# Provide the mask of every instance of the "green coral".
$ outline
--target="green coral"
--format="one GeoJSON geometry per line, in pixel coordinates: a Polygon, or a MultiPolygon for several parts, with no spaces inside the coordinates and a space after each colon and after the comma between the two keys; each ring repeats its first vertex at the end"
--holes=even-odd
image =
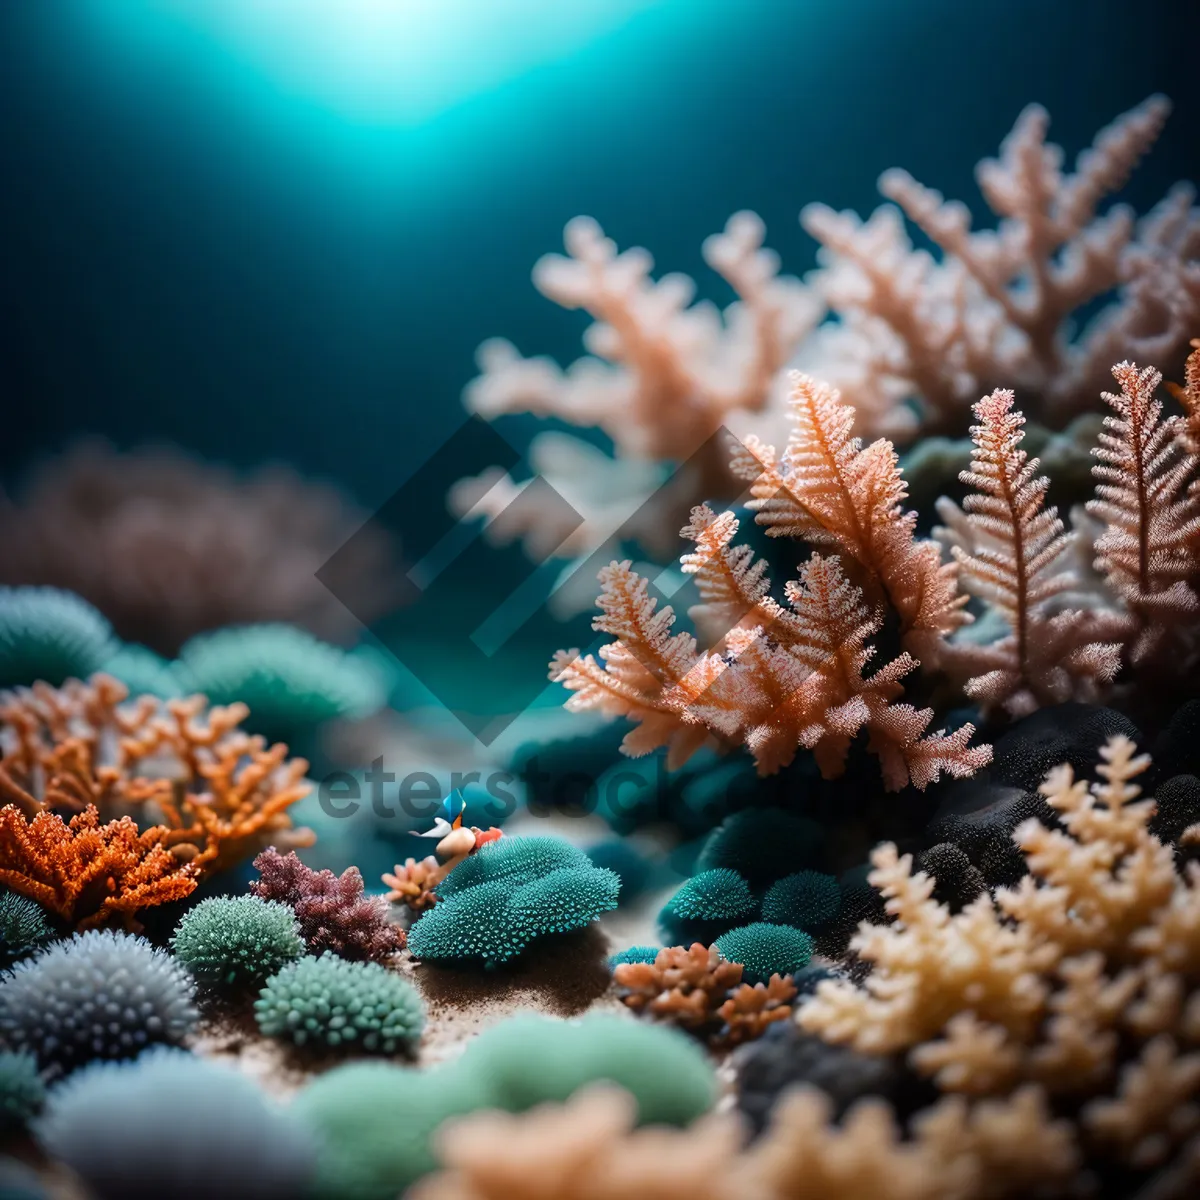
{"type": "Polygon", "coordinates": [[[425,1015],[417,993],[404,979],[376,963],[348,961],[328,954],[315,958],[303,958],[286,966],[269,979],[254,1006],[259,1028],[265,1035],[284,1037],[299,1045],[319,1042],[334,1048],[358,1046],[373,1052],[391,1054],[419,1040],[425,1015]]]}
{"type": "Polygon", "coordinates": [[[729,817],[708,836],[696,865],[697,872],[724,867],[738,871],[753,889],[759,890],[800,869],[815,865],[820,856],[823,839],[821,827],[814,822],[779,809],[750,809],[729,817]]]}
{"type": "Polygon", "coordinates": [[[12,892],[0,892],[0,970],[6,970],[16,962],[28,957],[52,940],[54,935],[47,921],[45,912],[36,902],[12,892]]]}
{"type": "Polygon", "coordinates": [[[116,678],[126,685],[132,695],[150,694],[163,698],[175,698],[181,694],[180,683],[174,672],[172,663],[148,648],[137,644],[123,644],[102,665],[103,672],[116,678]]]}
{"type": "Polygon", "coordinates": [[[656,946],[636,945],[615,953],[609,957],[609,964],[611,968],[628,963],[654,963],[661,948],[656,946]]]}
{"type": "Polygon", "coordinates": [[[616,905],[621,882],[611,870],[595,868],[583,852],[558,839],[542,838],[504,838],[485,847],[453,869],[436,890],[440,901],[412,924],[407,945],[415,958],[434,960],[480,960],[488,965],[505,962],[521,953],[535,938],[582,928],[616,905]]]}
{"type": "Polygon", "coordinates": [[[174,669],[183,691],[204,693],[213,704],[246,703],[251,711],[246,726],[270,739],[292,742],[311,733],[319,725],[335,718],[367,715],[381,707],[386,698],[386,680],[377,663],[366,655],[348,652],[319,640],[301,629],[282,624],[270,623],[227,628],[193,637],[183,646],[174,669]]]}
{"type": "Polygon", "coordinates": [[[814,948],[813,939],[806,933],[791,926],[757,922],[731,930],[717,939],[716,946],[725,960],[743,965],[743,978],[750,983],[767,983],[773,974],[784,976],[793,974],[809,964],[814,948]]]}
{"type": "Polygon", "coordinates": [[[234,987],[263,981],[306,952],[294,912],[288,905],[251,896],[209,898],[187,912],[178,925],[171,944],[177,959],[187,967],[198,982],[213,987],[234,987]]]}
{"type": "Polygon", "coordinates": [[[41,1110],[45,1097],[45,1090],[39,1071],[36,1059],[32,1054],[0,1052],[0,1135],[7,1135],[23,1127],[41,1110]]]}
{"type": "Polygon", "coordinates": [[[58,687],[68,678],[85,679],[102,668],[118,646],[111,625],[99,611],[72,592],[50,587],[0,587],[0,687],[28,686],[39,680],[58,687]]]}
{"type": "Polygon", "coordinates": [[[445,1119],[488,1107],[520,1111],[542,1102],[563,1100],[580,1087],[597,1080],[610,1080],[634,1094],[642,1123],[686,1125],[710,1107],[716,1096],[716,1080],[705,1055],[693,1042],[676,1031],[607,1014],[592,1014],[572,1023],[541,1016],[514,1017],[480,1034],[454,1063],[424,1071],[377,1063],[352,1064],[330,1071],[309,1084],[294,1101],[291,1111],[310,1128],[321,1154],[315,1195],[320,1200],[391,1200],[437,1165],[429,1143],[432,1134],[445,1119]]]}
{"type": "Polygon", "coordinates": [[[690,944],[697,941],[709,944],[720,934],[742,919],[746,919],[755,909],[755,900],[745,879],[737,872],[729,868],[713,868],[693,876],[676,892],[661,910],[660,922],[670,941],[675,944],[690,944]]]}
{"type": "Polygon", "coordinates": [[[761,913],[764,921],[776,924],[785,924],[808,930],[818,929],[836,917],[841,908],[841,890],[836,877],[806,869],[789,875],[772,885],[763,900],[761,913]]]}
{"type": "Polygon", "coordinates": [[[622,904],[626,904],[643,893],[652,880],[655,864],[627,839],[614,838],[588,847],[586,852],[593,865],[613,871],[621,881],[620,899],[622,904]]]}

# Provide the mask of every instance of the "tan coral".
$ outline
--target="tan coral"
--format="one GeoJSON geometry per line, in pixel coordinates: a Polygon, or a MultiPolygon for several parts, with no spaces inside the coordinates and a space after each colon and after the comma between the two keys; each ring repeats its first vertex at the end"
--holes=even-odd
{"type": "Polygon", "coordinates": [[[394,873],[383,873],[382,882],[390,889],[385,898],[391,903],[404,905],[414,912],[421,912],[435,904],[437,899],[434,889],[447,872],[434,856],[430,855],[420,860],[410,858],[394,868],[394,873]]]}
{"type": "Polygon", "coordinates": [[[733,990],[716,1013],[725,1024],[713,1040],[715,1045],[721,1048],[729,1048],[760,1037],[771,1024],[790,1019],[797,990],[792,980],[774,973],[766,984],[742,984],[733,990]]]}
{"type": "Polygon", "coordinates": [[[659,951],[653,963],[620,963],[614,969],[614,980],[621,992],[621,1000],[630,1009],[672,1021],[686,1028],[700,1031],[712,1025],[731,990],[741,983],[743,966],[725,961],[715,946],[707,947],[698,942],[688,947],[668,947],[659,951]]]}

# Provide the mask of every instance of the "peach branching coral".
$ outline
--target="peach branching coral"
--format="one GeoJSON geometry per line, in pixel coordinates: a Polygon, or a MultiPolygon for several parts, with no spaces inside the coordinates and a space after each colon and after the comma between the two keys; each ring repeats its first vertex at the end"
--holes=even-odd
{"type": "Polygon", "coordinates": [[[195,890],[198,871],[194,864],[182,860],[163,845],[167,831],[159,826],[140,833],[132,819],[124,817],[102,824],[95,806],[90,804],[67,823],[55,813],[44,811],[28,821],[17,807],[9,803],[0,809],[0,884],[43,905],[64,922],[82,931],[114,920],[134,929],[136,911],[185,897],[195,890]]]}
{"type": "Polygon", "coordinates": [[[1185,373],[1185,380],[1183,384],[1167,383],[1168,389],[1184,410],[1185,422],[1182,435],[1189,450],[1195,454],[1200,454],[1200,338],[1190,341],[1193,349],[1186,362],[1185,373]]]}
{"type": "Polygon", "coordinates": [[[307,482],[285,467],[264,468],[244,477],[176,451],[152,447],[121,453],[102,443],[85,443],[43,466],[14,501],[0,501],[0,534],[6,551],[0,564],[0,582],[67,588],[91,602],[112,621],[121,637],[170,655],[195,633],[235,624],[288,620],[332,641],[358,636],[357,620],[387,613],[397,599],[398,548],[336,489],[307,482]],[[315,575],[339,551],[335,567],[339,593],[355,597],[356,612],[353,616],[315,575]]]}
{"type": "Polygon", "coordinates": [[[1121,642],[1102,642],[1095,637],[1096,618],[1076,609],[1050,612],[1050,602],[1077,584],[1066,566],[1075,534],[1066,533],[1054,507],[1044,506],[1049,480],[1036,474],[1040,462],[1022,450],[1024,416],[1013,409],[1013,392],[998,389],[974,405],[979,424],[972,428],[975,450],[971,466],[959,478],[975,490],[965,500],[966,517],[959,526],[970,546],[952,546],[966,590],[986,600],[1005,622],[1009,632],[997,641],[972,649],[967,694],[990,708],[1000,704],[1018,716],[1049,702],[1095,699],[1097,684],[1111,679],[1120,667],[1121,642]]]}
{"type": "Polygon", "coordinates": [[[396,865],[393,873],[383,873],[381,882],[390,889],[385,898],[391,904],[402,904],[417,914],[436,904],[437,896],[434,890],[446,873],[445,868],[432,854],[422,859],[408,858],[405,863],[396,865]]]}
{"type": "Polygon", "coordinates": [[[790,762],[801,745],[812,749],[823,774],[832,779],[842,772],[852,737],[865,728],[871,750],[880,758],[886,787],[895,791],[910,782],[922,789],[942,772],[967,776],[990,760],[989,747],[969,747],[972,725],[925,735],[933,712],[896,702],[903,689],[898,681],[919,664],[906,652],[864,677],[862,671],[875,651],[866,642],[880,628],[881,618],[867,608],[860,591],[845,578],[838,558],[814,555],[787,588],[787,610],[770,598],[764,569],[746,549],[731,545],[739,524],[730,512],[719,516],[701,505],[683,532],[697,544],[697,552],[683,557],[684,570],[696,576],[701,598],[697,620],[726,629],[710,650],[700,651],[692,634],[671,632],[675,616],[669,606],[658,611],[647,581],[633,572],[628,562],[612,564],[601,572],[600,614],[593,627],[618,639],[600,650],[601,662],[573,651],[560,652],[551,665],[551,676],[574,693],[567,705],[573,712],[594,709],[631,719],[639,725],[626,736],[622,749],[635,757],[667,744],[669,765],[678,766],[710,738],[723,748],[743,743],[753,752],[760,775],[771,774],[790,762]]]}
{"type": "Polygon", "coordinates": [[[765,983],[744,983],[734,989],[717,1012],[724,1024],[714,1043],[721,1047],[732,1047],[761,1036],[770,1024],[791,1018],[792,1006],[797,990],[791,979],[775,974],[765,983]]]}
{"type": "Polygon", "coordinates": [[[1047,142],[1048,114],[1036,104],[1023,110],[996,159],[981,161],[976,174],[984,199],[1000,220],[995,230],[972,230],[969,211],[896,169],[883,173],[879,188],[941,251],[940,260],[912,246],[898,210],[882,206],[867,221],[817,205],[806,207],[801,221],[823,247],[815,283],[840,320],[822,327],[815,359],[853,401],[866,430],[952,432],[963,426],[968,404],[987,388],[1009,382],[1038,397],[1038,415],[1058,423],[1087,407],[1112,360],[1123,352],[1162,362],[1174,356],[1200,318],[1200,223],[1188,187],[1180,186],[1139,223],[1125,205],[1100,210],[1101,202],[1119,189],[1156,139],[1170,108],[1165,98],[1156,95],[1117,119],[1079,157],[1072,172],[1064,173],[1062,150],[1047,142]],[[1112,294],[1115,298],[1072,340],[1072,318],[1078,310],[1112,294]]]}
{"type": "Polygon", "coordinates": [[[1186,448],[1184,417],[1162,415],[1162,405],[1155,395],[1162,376],[1157,370],[1122,361],[1111,370],[1122,391],[1102,394],[1114,412],[1106,418],[1096,455],[1097,497],[1086,506],[1106,526],[1096,543],[1097,564],[1111,589],[1121,598],[1140,626],[1130,655],[1135,664],[1152,655],[1172,628],[1194,620],[1200,608],[1194,585],[1200,568],[1200,486],[1196,481],[1198,458],[1186,448]]]}
{"type": "Polygon", "coordinates": [[[311,830],[293,828],[288,809],[309,791],[306,760],[288,758],[284,744],[270,745],[238,728],[248,711],[243,704],[208,708],[203,696],[165,702],[147,695],[127,703],[127,688],[109,676],[96,675],[87,683],[72,679],[58,689],[43,684],[0,694],[0,798],[28,821],[48,810],[78,812],[93,804],[101,821],[130,816],[140,826],[158,827],[157,839],[178,861],[188,861],[205,875],[247,859],[271,842],[297,847],[312,844],[311,830]]]}
{"type": "Polygon", "coordinates": [[[955,915],[931,899],[933,882],[888,844],[874,851],[872,882],[885,895],[893,925],[862,925],[851,946],[874,968],[862,987],[826,980],[797,1016],[802,1027],[871,1054],[909,1050],[912,1065],[946,1091],[989,1095],[1029,1083],[1076,1105],[1080,1142],[1137,1169],[1160,1165],[1200,1123],[1200,867],[1189,863],[1183,876],[1176,871],[1174,850],[1148,832],[1155,804],[1140,798],[1136,779],[1150,764],[1127,738],[1115,736],[1102,749],[1098,783],[1077,782],[1067,765],[1050,772],[1040,790],[1063,824],[1052,830],[1032,818],[1013,833],[1031,871],[1017,887],[982,896],[955,915]]]}
{"type": "Polygon", "coordinates": [[[718,1015],[732,990],[741,986],[742,970],[741,965],[726,961],[715,946],[707,947],[697,942],[688,947],[667,947],[659,951],[653,962],[627,962],[616,965],[613,974],[623,1003],[632,1010],[673,1022],[690,1031],[705,1035],[713,1034],[722,1018],[718,1015]]]}

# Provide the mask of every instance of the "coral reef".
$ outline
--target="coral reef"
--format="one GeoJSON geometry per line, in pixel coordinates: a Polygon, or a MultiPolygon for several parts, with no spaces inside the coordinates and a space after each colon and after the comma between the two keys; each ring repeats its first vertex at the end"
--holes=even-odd
{"type": "Polygon", "coordinates": [[[77,1172],[97,1200],[150,1200],[167,1195],[183,1200],[228,1196],[244,1200],[290,1200],[304,1193],[314,1170],[314,1149],[306,1131],[290,1114],[268,1101],[252,1081],[223,1065],[203,1061],[178,1050],[156,1048],[131,1063],[98,1063],[81,1070],[51,1092],[44,1114],[35,1125],[37,1139],[45,1151],[77,1172]]]}
{"type": "Polygon", "coordinates": [[[616,908],[620,884],[614,872],[594,867],[583,852],[556,838],[506,838],[485,846],[455,867],[437,887],[439,902],[419,917],[409,930],[408,947],[414,957],[424,960],[481,960],[486,964],[502,963],[520,954],[535,938],[585,928],[603,912],[616,908]]]}
{"type": "Polygon", "coordinates": [[[225,869],[255,854],[266,844],[309,845],[312,831],[293,828],[288,809],[308,792],[306,760],[288,758],[285,744],[270,745],[239,728],[248,711],[243,704],[209,708],[203,696],[164,702],[146,695],[126,704],[128,690],[113,678],[98,674],[90,682],[70,681],[58,690],[43,684],[0,694],[0,798],[7,803],[0,813],[8,833],[0,844],[0,881],[73,919],[81,897],[93,899],[79,915],[95,922],[116,911],[129,915],[144,903],[137,892],[87,889],[90,880],[102,878],[96,856],[109,844],[127,861],[120,871],[135,871],[135,887],[156,886],[155,895],[173,899],[192,890],[196,877],[225,869]],[[75,863],[67,869],[54,863],[62,854],[75,863]],[[59,810],[80,814],[65,826],[59,810]]]}
{"type": "Polygon", "coordinates": [[[390,1054],[419,1040],[425,1017],[420,1000],[411,985],[375,962],[350,962],[327,953],[317,958],[304,957],[283,967],[268,980],[254,1006],[259,1029],[267,1036],[285,1037],[299,1045],[318,1043],[334,1048],[349,1049],[360,1047],[368,1052],[390,1054]]]}
{"type": "Polygon", "coordinates": [[[768,923],[790,925],[809,931],[816,930],[835,919],[841,907],[841,890],[836,877],[807,869],[787,876],[772,885],[762,900],[761,913],[763,920],[768,923]]]}
{"type": "Polygon", "coordinates": [[[737,872],[727,868],[714,868],[694,875],[671,897],[661,911],[659,920],[663,928],[674,941],[687,944],[693,941],[711,941],[716,936],[753,912],[757,906],[748,884],[737,872]]]}
{"type": "Polygon", "coordinates": [[[766,922],[756,922],[730,930],[718,938],[715,944],[718,951],[728,960],[742,965],[745,978],[752,983],[768,983],[774,975],[790,976],[808,964],[814,949],[813,939],[806,933],[789,925],[777,925],[766,922]]]}
{"type": "Polygon", "coordinates": [[[254,896],[289,906],[295,914],[304,943],[312,953],[332,952],[346,959],[384,961],[405,945],[405,931],[388,920],[388,903],[384,898],[365,895],[363,878],[356,867],[349,867],[339,877],[329,870],[315,871],[305,866],[292,851],[284,856],[272,847],[255,857],[254,864],[261,877],[250,885],[254,896]]]}
{"type": "Polygon", "coordinates": [[[85,678],[103,668],[118,647],[110,624],[100,612],[72,593],[51,587],[0,587],[0,687],[5,688],[32,684],[41,680],[56,686],[71,678],[85,678]]]}
{"type": "Polygon", "coordinates": [[[179,922],[171,942],[172,952],[200,984],[218,988],[232,988],[261,982],[306,952],[294,911],[285,904],[260,899],[256,895],[207,898],[187,912],[179,922]]]}
{"type": "Polygon", "coordinates": [[[708,835],[696,863],[697,871],[726,868],[736,871],[756,890],[762,889],[800,868],[814,866],[820,857],[824,832],[816,822],[781,809],[748,809],[729,816],[708,835]]]}
{"type": "Polygon", "coordinates": [[[178,1043],[191,1031],[197,1016],[192,978],[168,954],[139,937],[108,931],[90,931],[53,944],[32,958],[19,962],[0,981],[0,1037],[8,1047],[33,1053],[42,1068],[65,1073],[93,1060],[132,1058],[154,1043],[178,1043]]]}
{"type": "Polygon", "coordinates": [[[13,1132],[24,1127],[41,1109],[45,1099],[45,1090],[36,1059],[32,1054],[0,1051],[0,1137],[6,1137],[13,1132]]]}
{"type": "Polygon", "coordinates": [[[103,444],[85,444],[44,465],[17,497],[0,508],[0,533],[5,549],[0,575],[5,583],[50,585],[71,590],[92,603],[110,619],[121,637],[172,656],[191,635],[234,624],[286,620],[334,640],[358,636],[358,621],[391,611],[401,593],[395,581],[399,558],[390,537],[334,490],[307,482],[285,468],[265,468],[243,478],[175,451],[148,448],[122,454],[103,444]],[[315,575],[337,550],[338,591],[355,596],[357,613],[353,616],[315,575]]]}
{"type": "Polygon", "coordinates": [[[0,895],[0,970],[5,970],[21,959],[28,957],[44,946],[53,936],[53,932],[47,922],[45,912],[39,905],[23,896],[10,892],[5,892],[0,895]]]}

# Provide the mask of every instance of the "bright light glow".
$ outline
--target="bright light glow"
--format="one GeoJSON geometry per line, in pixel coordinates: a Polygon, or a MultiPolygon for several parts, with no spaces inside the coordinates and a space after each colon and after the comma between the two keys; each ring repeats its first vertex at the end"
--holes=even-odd
{"type": "Polygon", "coordinates": [[[124,0],[114,7],[128,20],[145,7],[181,19],[260,71],[273,88],[324,103],[354,118],[415,124],[469,97],[496,87],[534,67],[563,58],[662,0],[139,0],[124,0]]]}

